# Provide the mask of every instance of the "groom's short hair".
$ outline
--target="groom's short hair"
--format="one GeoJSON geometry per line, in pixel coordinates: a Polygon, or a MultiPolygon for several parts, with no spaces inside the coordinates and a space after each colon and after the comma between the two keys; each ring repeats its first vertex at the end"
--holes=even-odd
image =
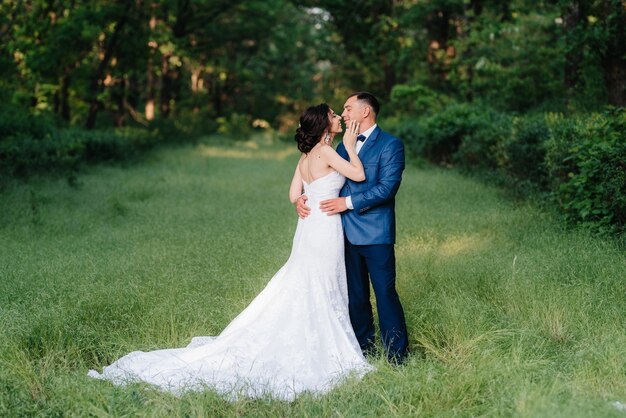
{"type": "Polygon", "coordinates": [[[355,97],[356,95],[357,100],[366,102],[372,109],[376,117],[379,115],[380,105],[376,97],[372,94],[368,92],[356,92],[352,94],[347,98],[355,97]]]}

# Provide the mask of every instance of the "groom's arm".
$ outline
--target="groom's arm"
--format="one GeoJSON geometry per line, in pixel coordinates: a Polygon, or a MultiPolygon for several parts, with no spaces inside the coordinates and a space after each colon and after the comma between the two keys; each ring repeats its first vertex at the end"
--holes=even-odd
{"type": "Polygon", "coordinates": [[[368,211],[370,209],[385,203],[394,198],[399,188],[402,177],[402,173],[405,167],[405,155],[404,146],[401,141],[396,139],[388,144],[381,154],[378,177],[376,185],[366,191],[352,194],[351,197],[353,209],[361,213],[368,211]]]}

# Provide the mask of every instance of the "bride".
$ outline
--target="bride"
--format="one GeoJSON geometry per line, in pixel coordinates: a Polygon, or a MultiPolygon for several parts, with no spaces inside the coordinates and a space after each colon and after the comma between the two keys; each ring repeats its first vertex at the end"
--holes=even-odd
{"type": "Polygon", "coordinates": [[[121,384],[132,382],[145,382],[176,394],[191,390],[213,389],[228,399],[268,397],[291,401],[300,393],[324,394],[348,376],[361,377],[373,368],[365,360],[351,326],[349,316],[341,215],[328,216],[319,210],[319,201],[337,197],[346,177],[356,181],[365,180],[364,170],[355,150],[359,124],[350,121],[343,138],[351,162],[340,157],[330,145],[334,136],[342,132],[340,116],[334,113],[326,103],[305,109],[295,136],[301,155],[292,179],[289,196],[293,204],[304,191],[309,199],[311,214],[305,219],[299,219],[289,259],[245,310],[240,313],[217,337],[195,337],[187,347],[146,352],[134,351],[104,368],[103,372],[89,371],[89,376],[121,384]]]}

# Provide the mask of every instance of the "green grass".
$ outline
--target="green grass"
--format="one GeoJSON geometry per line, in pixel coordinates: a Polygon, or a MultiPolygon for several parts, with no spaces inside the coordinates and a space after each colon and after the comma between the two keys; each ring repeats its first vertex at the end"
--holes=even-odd
{"type": "Polygon", "coordinates": [[[244,400],[230,404],[211,392],[190,394],[177,398],[138,384],[123,389],[85,376],[88,368],[98,369],[130,351],[183,346],[195,335],[217,335],[254,297],[288,257],[297,218],[286,196],[297,155],[293,146],[242,141],[232,146],[203,145],[159,150],[135,167],[97,167],[80,176],[76,185],[60,179],[11,184],[0,197],[0,416],[259,416],[616,416],[625,416],[610,404],[616,400],[626,404],[626,255],[612,242],[591,237],[581,231],[564,231],[555,220],[526,204],[517,204],[502,197],[500,191],[443,169],[407,167],[398,198],[398,287],[406,312],[413,354],[407,366],[393,369],[381,359],[374,360],[378,370],[361,381],[350,381],[322,398],[301,397],[292,403],[244,400]]]}

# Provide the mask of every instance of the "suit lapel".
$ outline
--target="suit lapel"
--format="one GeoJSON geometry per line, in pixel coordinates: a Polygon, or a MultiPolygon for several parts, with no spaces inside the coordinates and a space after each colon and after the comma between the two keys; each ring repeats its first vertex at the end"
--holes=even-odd
{"type": "Polygon", "coordinates": [[[380,135],[382,131],[378,125],[368,138],[363,145],[358,154],[359,158],[363,161],[368,151],[374,147],[376,142],[379,138],[380,135]]]}

